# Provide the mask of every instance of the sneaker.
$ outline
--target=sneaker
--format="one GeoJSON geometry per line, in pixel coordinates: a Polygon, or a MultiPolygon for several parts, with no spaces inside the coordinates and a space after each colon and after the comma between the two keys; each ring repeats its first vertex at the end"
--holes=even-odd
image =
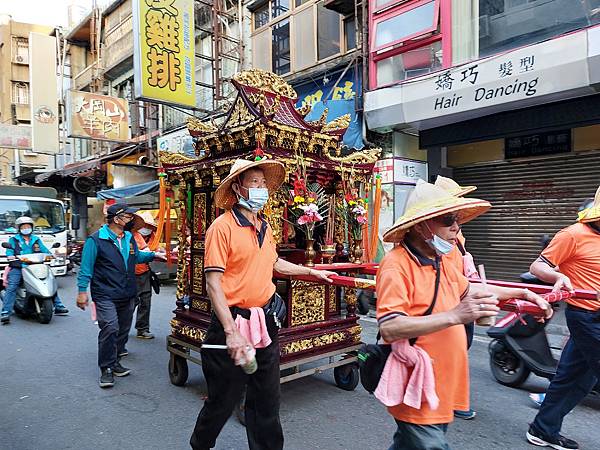
{"type": "Polygon", "coordinates": [[[122,351],[118,353],[117,357],[120,358],[124,357],[128,355],[129,355],[129,353],[127,349],[123,349],[122,351]]]}
{"type": "Polygon", "coordinates": [[[114,385],[114,379],[113,372],[111,368],[105,368],[107,369],[102,369],[101,376],[99,382],[99,386],[102,388],[106,388],[113,387],[114,385]]]}
{"type": "Polygon", "coordinates": [[[117,362],[112,369],[114,376],[120,377],[124,377],[129,375],[131,371],[130,369],[124,367],[118,362],[117,362]]]}
{"type": "Polygon", "coordinates": [[[530,400],[539,408],[542,404],[545,398],[546,393],[530,393],[529,396],[530,400]]]}
{"type": "Polygon", "coordinates": [[[57,315],[65,315],[69,313],[69,311],[63,304],[59,304],[54,306],[54,314],[57,315]]]}
{"type": "Polygon", "coordinates": [[[137,336],[137,338],[144,339],[154,339],[155,336],[151,333],[148,331],[138,331],[137,336]]]}
{"type": "Polygon", "coordinates": [[[466,420],[471,420],[475,418],[477,413],[473,410],[471,409],[466,411],[456,410],[454,412],[454,416],[461,419],[466,420]]]}
{"type": "Polygon", "coordinates": [[[557,450],[578,450],[579,448],[577,442],[560,435],[556,437],[552,437],[546,436],[534,429],[533,426],[530,426],[526,436],[528,442],[534,445],[544,447],[550,447],[557,450]]]}
{"type": "Polygon", "coordinates": [[[2,312],[0,316],[0,323],[3,325],[9,324],[10,322],[10,317],[9,313],[3,312],[2,312]]]}

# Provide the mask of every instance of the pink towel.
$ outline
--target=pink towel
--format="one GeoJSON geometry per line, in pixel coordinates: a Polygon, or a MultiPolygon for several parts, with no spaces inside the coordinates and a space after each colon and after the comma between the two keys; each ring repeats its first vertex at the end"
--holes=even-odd
{"type": "Polygon", "coordinates": [[[473,257],[468,251],[463,256],[463,265],[464,275],[468,278],[480,278],[476,268],[473,257]]]}
{"type": "Polygon", "coordinates": [[[392,343],[392,351],[386,363],[379,383],[374,394],[383,404],[389,407],[403,404],[420,410],[423,396],[432,410],[436,410],[440,402],[435,390],[435,378],[431,360],[427,352],[418,346],[411,346],[406,338],[392,343]]]}
{"type": "Polygon", "coordinates": [[[264,348],[271,344],[272,341],[268,333],[268,330],[266,324],[264,309],[260,307],[253,307],[249,309],[251,313],[249,321],[238,314],[235,320],[235,322],[241,334],[252,344],[254,348],[264,348]]]}

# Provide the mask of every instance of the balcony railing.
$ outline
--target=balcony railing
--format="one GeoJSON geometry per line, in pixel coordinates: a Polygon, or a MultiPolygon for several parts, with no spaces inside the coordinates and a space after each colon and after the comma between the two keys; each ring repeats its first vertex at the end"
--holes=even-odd
{"type": "Polygon", "coordinates": [[[81,90],[88,86],[92,81],[92,79],[100,74],[102,70],[102,62],[99,63],[95,63],[87,67],[74,77],[73,83],[76,90],[81,90]]]}

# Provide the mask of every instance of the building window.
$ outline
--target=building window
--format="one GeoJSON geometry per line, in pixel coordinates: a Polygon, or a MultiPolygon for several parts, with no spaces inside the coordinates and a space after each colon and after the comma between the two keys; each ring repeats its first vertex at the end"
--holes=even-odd
{"type": "Polygon", "coordinates": [[[20,82],[16,82],[18,83],[13,83],[12,88],[12,103],[22,105],[29,105],[29,88],[28,83],[20,82]]]}
{"type": "Polygon", "coordinates": [[[269,22],[269,7],[268,3],[263,5],[254,11],[254,28],[257,29],[265,25],[269,22]]]}
{"type": "Polygon", "coordinates": [[[369,24],[372,31],[370,42],[370,76],[369,84],[371,89],[402,81],[414,77],[423,75],[450,65],[451,61],[443,61],[443,48],[451,43],[450,1],[442,0],[413,0],[401,2],[378,1],[370,12],[369,24]]]}
{"type": "Polygon", "coordinates": [[[28,39],[20,37],[13,37],[13,62],[23,64],[28,64],[29,58],[29,46],[28,39]]]}
{"type": "Polygon", "coordinates": [[[373,38],[373,49],[378,50],[394,45],[399,44],[435,31],[437,27],[439,5],[438,0],[430,0],[430,1],[407,10],[402,10],[398,15],[390,14],[385,14],[380,19],[375,19],[375,30],[373,38]]]}
{"type": "Polygon", "coordinates": [[[275,74],[282,75],[291,71],[290,45],[290,33],[289,20],[287,19],[279,22],[272,27],[272,69],[275,74]]]}
{"type": "Polygon", "coordinates": [[[543,1],[539,0],[479,0],[479,54],[473,57],[483,57],[516,48],[540,42],[556,36],[600,23],[600,0],[576,1],[566,0],[543,1]]]}
{"type": "Polygon", "coordinates": [[[318,59],[321,60],[340,53],[340,14],[337,13],[325,8],[321,2],[317,7],[317,38],[318,44],[317,49],[318,59]]]}
{"type": "Polygon", "coordinates": [[[414,77],[424,75],[439,69],[442,67],[441,52],[442,52],[440,40],[429,45],[401,53],[395,55],[381,60],[376,63],[377,85],[380,86],[402,81],[414,77]]]}
{"type": "Polygon", "coordinates": [[[351,17],[344,19],[345,48],[346,51],[356,48],[356,24],[355,17],[351,15],[351,17]]]}
{"type": "Polygon", "coordinates": [[[341,14],[324,8],[322,0],[264,0],[259,3],[253,1],[252,12],[253,16],[251,21],[253,26],[252,41],[252,63],[255,67],[281,74],[293,73],[314,66],[318,63],[356,48],[355,22],[353,17],[344,18],[341,14]]]}
{"type": "Polygon", "coordinates": [[[282,15],[286,14],[290,9],[290,7],[289,0],[272,0],[271,5],[272,17],[273,19],[282,15]]]}

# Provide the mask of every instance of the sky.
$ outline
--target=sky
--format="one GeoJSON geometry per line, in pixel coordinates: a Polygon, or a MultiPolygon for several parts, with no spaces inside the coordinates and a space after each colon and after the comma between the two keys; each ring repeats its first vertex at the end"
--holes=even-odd
{"type": "MultiPolygon", "coordinates": [[[[0,14],[10,14],[14,21],[64,27],[68,26],[67,12],[69,4],[75,4],[81,7],[85,10],[90,11],[92,4],[92,0],[0,0],[0,14]]],[[[98,5],[102,5],[109,2],[109,0],[97,0],[98,5]]]]}

